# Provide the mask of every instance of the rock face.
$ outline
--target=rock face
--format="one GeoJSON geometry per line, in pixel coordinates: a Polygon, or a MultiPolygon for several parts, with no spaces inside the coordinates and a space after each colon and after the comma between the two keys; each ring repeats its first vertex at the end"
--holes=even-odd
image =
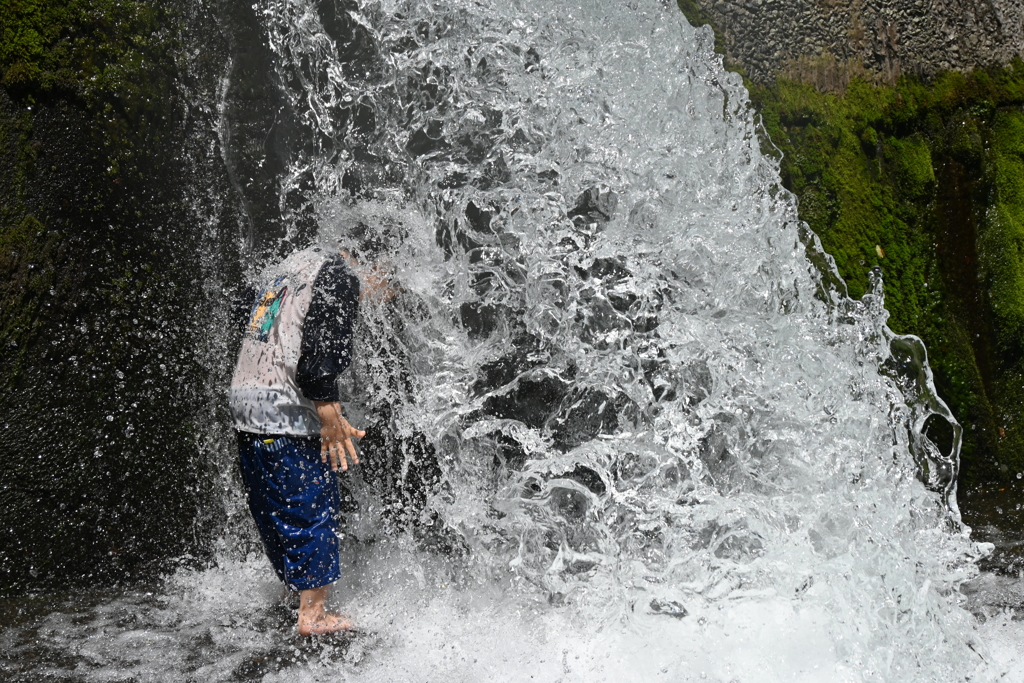
{"type": "Polygon", "coordinates": [[[754,82],[766,83],[777,73],[830,90],[842,90],[852,76],[893,84],[903,73],[931,76],[939,72],[1007,63],[1024,50],[1024,0],[680,0],[680,6],[692,23],[712,22],[720,31],[727,57],[740,65],[754,82]]]}
{"type": "Polygon", "coordinates": [[[168,1],[137,3],[132,0],[74,1],[66,3],[34,3],[0,11],[5,33],[0,45],[0,330],[0,430],[5,440],[0,465],[0,594],[34,588],[116,581],[160,573],[174,557],[201,558],[210,549],[210,530],[220,525],[215,454],[224,451],[219,413],[228,352],[217,347],[226,316],[220,288],[238,280],[232,254],[240,223],[220,159],[214,108],[227,51],[208,3],[168,1]]]}

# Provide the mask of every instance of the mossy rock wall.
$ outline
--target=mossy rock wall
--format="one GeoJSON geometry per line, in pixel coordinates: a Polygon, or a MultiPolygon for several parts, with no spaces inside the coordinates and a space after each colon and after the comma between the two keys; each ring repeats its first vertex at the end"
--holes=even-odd
{"type": "Polygon", "coordinates": [[[68,583],[112,581],[163,570],[172,557],[203,555],[210,547],[209,523],[219,515],[215,453],[219,451],[216,408],[225,362],[215,353],[220,302],[218,279],[231,271],[230,247],[238,232],[217,152],[213,114],[202,106],[213,98],[224,61],[215,18],[202,3],[73,0],[66,2],[10,1],[0,8],[0,345],[0,420],[5,438],[0,473],[0,593],[68,583]]]}
{"type": "Polygon", "coordinates": [[[779,156],[783,184],[798,196],[800,216],[817,233],[855,297],[866,292],[868,272],[877,265],[884,271],[889,324],[896,332],[920,335],[927,345],[938,389],[965,427],[961,472],[964,482],[1005,478],[1024,470],[1024,210],[1024,66],[1019,59],[1006,68],[943,74],[929,83],[906,77],[893,87],[853,80],[843,94],[823,93],[813,86],[779,78],[773,86],[751,86],[752,101],[763,117],[766,151],[779,156]]]}

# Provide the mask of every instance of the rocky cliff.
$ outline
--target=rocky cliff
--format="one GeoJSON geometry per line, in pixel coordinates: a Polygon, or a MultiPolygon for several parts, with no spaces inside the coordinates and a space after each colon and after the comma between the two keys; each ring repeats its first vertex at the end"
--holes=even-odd
{"type": "Polygon", "coordinates": [[[763,84],[778,74],[815,84],[821,88],[842,88],[855,76],[893,85],[901,75],[911,74],[929,77],[946,70],[967,70],[980,66],[1005,65],[1024,48],[1024,0],[683,0],[680,4],[691,20],[710,21],[719,29],[728,59],[740,65],[750,79],[763,84]]]}

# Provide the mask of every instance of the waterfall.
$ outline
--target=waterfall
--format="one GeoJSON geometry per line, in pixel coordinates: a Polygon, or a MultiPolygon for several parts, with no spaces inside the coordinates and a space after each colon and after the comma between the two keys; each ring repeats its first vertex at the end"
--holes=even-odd
{"type": "Polygon", "coordinates": [[[924,436],[924,423],[932,414],[959,428],[933,389],[920,341],[887,331],[881,281],[863,301],[849,301],[814,237],[799,223],[793,198],[780,187],[776,164],[760,150],[756,121],[739,77],[723,70],[709,31],[692,29],[671,8],[639,3],[566,3],[540,10],[525,3],[324,3],[290,0],[260,4],[269,45],[278,58],[276,76],[312,143],[294,155],[281,196],[298,188],[321,233],[345,239],[357,223],[400,231],[406,239],[390,258],[406,302],[368,311],[352,400],[391,405],[389,429],[426,435],[443,472],[443,486],[429,490],[429,509],[465,538],[475,579],[501,582],[603,624],[631,623],[633,616],[719,609],[724,604],[765,601],[823,618],[835,658],[867,679],[931,675],[977,664],[953,596],[958,583],[971,575],[973,547],[961,536],[954,496],[958,442],[942,451],[924,436]],[[949,642],[944,656],[920,657],[925,642],[949,642]],[[410,374],[400,390],[388,375],[410,374]]]}
{"type": "MultiPolygon", "coordinates": [[[[335,597],[365,631],[350,642],[308,645],[290,635],[270,569],[258,552],[224,551],[217,567],[175,573],[158,597],[129,595],[116,604],[167,622],[150,640],[139,634],[134,672],[155,679],[262,680],[863,681],[963,680],[987,663],[970,615],[958,604],[959,585],[974,576],[979,549],[960,522],[955,499],[960,427],[934,390],[924,348],[915,337],[897,337],[887,327],[881,274],[865,298],[852,301],[764,151],[742,79],[723,69],[710,29],[690,27],[672,3],[569,0],[542,3],[453,0],[445,3],[259,0],[254,7],[271,60],[280,106],[291,127],[274,190],[281,223],[254,222],[244,248],[251,273],[305,239],[353,240],[370,232],[391,245],[386,264],[398,295],[364,302],[353,367],[344,379],[345,409],[357,426],[374,426],[389,460],[370,461],[346,480],[345,573],[335,597]],[[951,443],[933,444],[924,427],[937,420],[949,423],[951,443]]],[[[93,654],[95,677],[124,661],[124,644],[103,637],[113,606],[83,625],[58,620],[53,632],[93,654]]],[[[235,510],[227,535],[251,539],[247,520],[235,510]]],[[[244,166],[245,142],[234,140],[226,162],[244,166]]]]}

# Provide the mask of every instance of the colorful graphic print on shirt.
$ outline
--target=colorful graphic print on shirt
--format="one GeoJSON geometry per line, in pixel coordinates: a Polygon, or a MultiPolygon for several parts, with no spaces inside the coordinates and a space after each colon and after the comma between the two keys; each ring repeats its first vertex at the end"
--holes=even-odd
{"type": "Polygon", "coordinates": [[[261,290],[252,309],[247,334],[250,338],[262,342],[266,342],[270,331],[279,313],[283,302],[288,293],[288,287],[284,283],[286,278],[281,276],[261,290]]]}

